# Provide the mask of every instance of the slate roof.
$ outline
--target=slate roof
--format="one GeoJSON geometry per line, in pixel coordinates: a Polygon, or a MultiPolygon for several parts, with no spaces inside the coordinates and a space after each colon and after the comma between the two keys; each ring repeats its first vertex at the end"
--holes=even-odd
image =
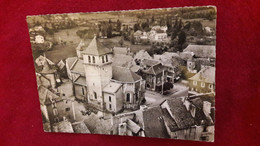
{"type": "Polygon", "coordinates": [[[142,72],[149,74],[156,75],[163,72],[163,70],[167,70],[166,69],[160,62],[159,64],[152,66],[148,69],[146,70],[142,70],[142,72]]]}
{"type": "MultiPolygon", "coordinates": [[[[199,96],[193,99],[189,99],[191,100],[189,101],[197,107],[196,110],[195,118],[197,123],[200,124],[201,124],[201,120],[204,120],[206,125],[211,125],[215,124],[211,122],[211,120],[206,117],[203,111],[203,102],[206,101],[210,102],[212,107],[216,106],[215,105],[215,98],[213,96],[207,95],[203,95],[199,96]]],[[[214,116],[214,112],[216,111],[212,111],[211,115],[210,115],[214,122],[215,117],[214,116]]]]}
{"type": "Polygon", "coordinates": [[[144,128],[145,136],[148,137],[166,138],[169,138],[166,128],[164,124],[162,115],[163,113],[161,108],[159,107],[153,107],[148,109],[147,109],[143,111],[143,116],[144,128]]]}
{"type": "Polygon", "coordinates": [[[141,77],[132,71],[130,69],[121,67],[113,66],[112,72],[113,76],[112,74],[112,79],[123,82],[134,82],[139,80],[142,79],[141,77]]]}
{"type": "Polygon", "coordinates": [[[196,123],[196,122],[192,116],[189,110],[188,112],[187,110],[182,100],[184,100],[180,97],[175,98],[167,99],[166,101],[168,104],[170,108],[170,110],[173,116],[173,118],[177,125],[179,129],[186,129],[190,127],[195,125],[196,123]]]}
{"type": "Polygon", "coordinates": [[[73,64],[77,59],[77,57],[70,57],[66,59],[66,65],[67,63],[69,70],[71,68],[73,64]]]}
{"type": "Polygon", "coordinates": [[[121,54],[115,54],[113,57],[113,61],[112,65],[114,66],[129,67],[132,65],[133,61],[133,60],[132,56],[121,54]]]}
{"type": "Polygon", "coordinates": [[[173,118],[171,116],[167,109],[162,109],[163,113],[163,118],[166,126],[169,127],[170,130],[174,132],[175,131],[179,130],[179,128],[177,124],[173,118]]]}
{"type": "Polygon", "coordinates": [[[151,59],[143,59],[141,63],[142,65],[149,66],[153,66],[160,63],[159,61],[151,59]]]}
{"type": "Polygon", "coordinates": [[[152,59],[152,57],[147,53],[148,52],[144,50],[140,50],[139,53],[138,51],[134,57],[134,59],[152,59]]]}
{"type": "Polygon", "coordinates": [[[207,66],[205,66],[205,67],[201,69],[198,73],[193,76],[194,77],[189,78],[190,80],[201,81],[208,83],[213,83],[214,85],[215,81],[215,67],[207,66]]]}
{"type": "Polygon", "coordinates": [[[103,92],[112,93],[116,93],[118,90],[122,85],[122,84],[114,82],[109,82],[109,84],[108,84],[104,87],[103,92]]]}
{"type": "Polygon", "coordinates": [[[216,47],[212,45],[188,45],[187,48],[185,48],[183,52],[192,52],[194,53],[196,57],[207,58],[216,58],[216,47]]]}
{"type": "Polygon", "coordinates": [[[111,50],[110,50],[106,47],[100,42],[99,41],[96,37],[94,37],[88,46],[81,46],[82,50],[83,49],[82,53],[89,55],[90,55],[100,56],[106,54],[111,53],[111,50]]]}
{"type": "Polygon", "coordinates": [[[50,63],[47,62],[49,61],[45,61],[43,65],[43,67],[41,71],[40,72],[40,73],[45,74],[52,74],[56,72],[57,70],[55,66],[50,64],[50,63]]]}
{"type": "Polygon", "coordinates": [[[79,59],[77,59],[72,65],[70,69],[71,69],[72,72],[80,73],[84,74],[85,73],[85,69],[83,64],[83,60],[79,59]]]}
{"type": "Polygon", "coordinates": [[[137,134],[141,129],[141,127],[135,123],[135,122],[130,119],[127,120],[127,125],[128,129],[130,129],[133,133],[137,134]]]}
{"type": "Polygon", "coordinates": [[[80,76],[76,79],[75,79],[74,83],[79,85],[86,86],[87,86],[86,83],[86,77],[80,76]]]}

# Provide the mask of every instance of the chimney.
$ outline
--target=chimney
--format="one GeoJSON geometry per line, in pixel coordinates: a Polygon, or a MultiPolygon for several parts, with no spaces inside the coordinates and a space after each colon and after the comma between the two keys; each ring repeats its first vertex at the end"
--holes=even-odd
{"type": "Polygon", "coordinates": [[[211,103],[207,101],[203,101],[203,110],[204,114],[208,117],[211,112],[211,103]]]}

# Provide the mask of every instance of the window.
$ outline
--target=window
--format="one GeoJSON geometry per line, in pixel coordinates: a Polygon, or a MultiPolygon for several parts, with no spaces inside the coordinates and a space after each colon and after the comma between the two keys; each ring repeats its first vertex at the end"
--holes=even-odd
{"type": "Polygon", "coordinates": [[[201,82],[201,87],[205,88],[203,87],[205,87],[205,83],[203,82],[201,82]]]}
{"type": "Polygon", "coordinates": [[[54,116],[58,115],[57,109],[55,109],[57,108],[53,109],[53,114],[54,116]]]}
{"type": "Polygon", "coordinates": [[[69,112],[70,110],[69,106],[68,108],[65,109],[66,112],[69,112]]]}
{"type": "Polygon", "coordinates": [[[82,95],[85,95],[84,88],[82,88],[82,95]]]}
{"type": "Polygon", "coordinates": [[[109,100],[111,103],[111,96],[109,96],[109,100]]]}
{"type": "Polygon", "coordinates": [[[213,85],[212,87],[212,84],[209,84],[209,89],[212,89],[213,85]]]}
{"type": "Polygon", "coordinates": [[[104,56],[102,56],[102,63],[104,63],[104,56]]]}
{"type": "Polygon", "coordinates": [[[88,58],[89,63],[91,63],[91,57],[89,55],[88,58]]]}
{"type": "Polygon", "coordinates": [[[130,102],[130,93],[127,93],[126,96],[126,101],[129,102],[130,102]]]}
{"type": "Polygon", "coordinates": [[[193,85],[197,85],[197,81],[193,81],[193,85]]]}
{"type": "Polygon", "coordinates": [[[108,56],[106,54],[106,62],[108,62],[108,56]]]}
{"type": "Polygon", "coordinates": [[[112,105],[110,103],[109,105],[109,109],[111,110],[112,109],[112,105]]]}
{"type": "Polygon", "coordinates": [[[93,55],[92,59],[93,57],[93,63],[95,63],[95,57],[93,55]]]}
{"type": "Polygon", "coordinates": [[[97,99],[97,94],[98,93],[94,92],[94,98],[97,99]]]}

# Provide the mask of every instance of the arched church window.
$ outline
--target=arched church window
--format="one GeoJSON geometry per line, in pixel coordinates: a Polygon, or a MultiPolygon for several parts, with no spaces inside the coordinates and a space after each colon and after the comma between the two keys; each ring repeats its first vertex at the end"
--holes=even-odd
{"type": "Polygon", "coordinates": [[[104,63],[104,56],[102,56],[102,63],[104,63]]]}
{"type": "Polygon", "coordinates": [[[88,62],[91,63],[91,58],[92,57],[88,56],[88,62]]]}
{"type": "Polygon", "coordinates": [[[95,63],[95,57],[93,55],[93,63],[95,63]]]}
{"type": "Polygon", "coordinates": [[[126,96],[126,101],[129,102],[130,102],[130,93],[127,93],[126,96]]]}
{"type": "Polygon", "coordinates": [[[108,56],[106,54],[106,62],[108,62],[108,56]]]}
{"type": "Polygon", "coordinates": [[[97,99],[97,94],[98,93],[94,92],[94,98],[97,99]]]}

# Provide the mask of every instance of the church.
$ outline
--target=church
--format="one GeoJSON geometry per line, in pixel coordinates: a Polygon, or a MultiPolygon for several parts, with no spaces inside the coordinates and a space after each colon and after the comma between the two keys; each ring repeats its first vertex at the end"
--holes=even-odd
{"type": "MultiPolygon", "coordinates": [[[[73,89],[75,97],[80,100],[84,101],[87,105],[92,107],[100,111],[105,111],[113,113],[117,113],[127,109],[131,110],[135,110],[139,109],[140,104],[144,98],[145,87],[145,82],[140,76],[133,72],[129,68],[125,68],[114,66],[112,68],[113,55],[113,51],[104,46],[95,36],[90,43],[86,42],[82,40],[76,49],[77,53],[77,57],[71,57],[66,60],[67,72],[70,73],[74,73],[72,78],[68,77],[73,81],[73,89]]],[[[67,75],[71,77],[71,74],[67,75]]]]}

